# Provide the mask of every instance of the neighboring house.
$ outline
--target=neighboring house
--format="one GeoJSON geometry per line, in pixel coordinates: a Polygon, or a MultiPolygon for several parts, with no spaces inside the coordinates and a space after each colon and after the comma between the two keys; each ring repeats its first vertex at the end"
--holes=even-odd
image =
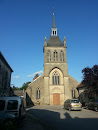
{"type": "Polygon", "coordinates": [[[77,86],[78,96],[79,94],[79,99],[80,101],[83,105],[84,106],[87,101],[88,103],[88,98],[86,96],[84,90],[85,92],[86,86],[81,83],[77,86]]]}
{"type": "Polygon", "coordinates": [[[77,87],[78,95],[79,95],[84,92],[84,91],[86,88],[81,82],[77,87]]]}
{"type": "Polygon", "coordinates": [[[12,69],[4,57],[0,51],[0,96],[11,96],[12,92],[10,87],[11,75],[11,73],[14,71],[12,69]]]}
{"type": "Polygon", "coordinates": [[[14,90],[14,95],[17,96],[24,97],[24,90],[14,90]]]}
{"type": "Polygon", "coordinates": [[[25,108],[26,106],[26,92],[23,88],[23,90],[14,90],[14,92],[13,96],[18,96],[23,98],[23,103],[25,108]]]}
{"type": "Polygon", "coordinates": [[[76,88],[78,85],[80,83],[68,74],[68,69],[66,51],[66,40],[64,36],[64,42],[61,41],[57,33],[57,29],[55,25],[54,12],[53,14],[53,25],[51,30],[51,34],[49,39],[47,43],[46,37],[45,36],[44,45],[44,73],[32,82],[29,85],[29,86],[26,91],[28,95],[31,99],[34,104],[38,103],[39,104],[53,105],[57,105],[64,104],[64,101],[67,99],[77,98],[78,96],[78,92],[76,88]]]}

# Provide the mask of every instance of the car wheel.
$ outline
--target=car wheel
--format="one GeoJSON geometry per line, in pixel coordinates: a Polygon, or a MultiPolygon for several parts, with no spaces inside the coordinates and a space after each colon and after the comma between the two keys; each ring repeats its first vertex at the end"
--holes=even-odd
{"type": "Polygon", "coordinates": [[[95,110],[97,113],[98,109],[95,105],[95,110]]]}

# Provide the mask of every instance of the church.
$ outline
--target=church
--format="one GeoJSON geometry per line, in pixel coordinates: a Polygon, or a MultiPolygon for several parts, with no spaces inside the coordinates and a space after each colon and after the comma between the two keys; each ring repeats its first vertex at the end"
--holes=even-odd
{"type": "Polygon", "coordinates": [[[55,23],[54,12],[53,14],[53,25],[52,25],[50,37],[48,41],[47,40],[45,36],[44,43],[44,50],[43,48],[44,56],[44,73],[33,81],[33,82],[30,83],[26,91],[29,97],[34,104],[47,105],[63,105],[65,100],[68,99],[76,98],[78,97],[78,93],[76,88],[79,84],[80,83],[68,74],[68,68],[66,52],[67,47],[66,45],[66,41],[65,36],[63,41],[64,42],[62,42],[57,33],[57,29],[55,23]]]}

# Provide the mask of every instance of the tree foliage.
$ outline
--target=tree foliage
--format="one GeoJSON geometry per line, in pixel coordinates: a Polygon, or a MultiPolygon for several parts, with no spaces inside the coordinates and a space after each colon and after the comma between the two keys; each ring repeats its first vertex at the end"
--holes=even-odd
{"type": "Polygon", "coordinates": [[[24,90],[22,89],[26,90],[28,86],[28,84],[32,83],[31,82],[27,82],[25,83],[24,83],[20,89],[20,90],[24,90]]]}
{"type": "Polygon", "coordinates": [[[85,93],[88,98],[95,98],[93,97],[98,96],[98,65],[94,65],[92,68],[88,67],[87,67],[82,70],[83,75],[83,79],[82,84],[84,84],[85,87],[86,85],[85,93]]]}
{"type": "Polygon", "coordinates": [[[39,76],[38,72],[35,76],[35,77],[39,77],[39,76]]]}
{"type": "Polygon", "coordinates": [[[35,75],[33,79],[34,81],[38,76],[39,78],[39,74],[38,73],[36,74],[35,75]]]}
{"type": "Polygon", "coordinates": [[[12,90],[13,88],[13,92],[15,90],[19,90],[20,88],[13,86],[12,90]]]}

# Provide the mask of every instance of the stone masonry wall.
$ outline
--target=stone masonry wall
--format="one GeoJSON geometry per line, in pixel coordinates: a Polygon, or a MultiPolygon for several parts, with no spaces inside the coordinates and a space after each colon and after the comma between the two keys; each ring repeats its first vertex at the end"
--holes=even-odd
{"type": "Polygon", "coordinates": [[[28,95],[31,99],[34,104],[43,104],[44,92],[44,74],[42,75],[29,84],[29,86],[26,91],[28,95]],[[38,87],[40,90],[40,98],[38,99],[36,98],[36,94],[38,87]]]}
{"type": "Polygon", "coordinates": [[[75,92],[75,97],[78,98],[78,92],[76,88],[80,83],[72,77],[69,75],[69,85],[70,83],[69,87],[70,95],[72,99],[72,88],[74,88],[75,92]]]}

